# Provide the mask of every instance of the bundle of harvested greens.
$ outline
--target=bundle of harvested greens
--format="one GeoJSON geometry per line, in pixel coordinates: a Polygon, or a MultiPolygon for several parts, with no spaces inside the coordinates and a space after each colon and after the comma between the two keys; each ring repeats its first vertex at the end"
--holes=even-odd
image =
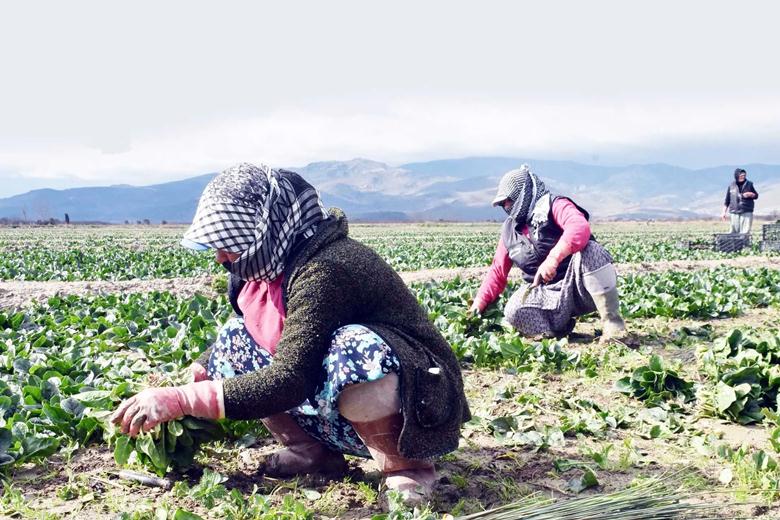
{"type": "Polygon", "coordinates": [[[679,488],[679,473],[669,476],[656,478],[645,481],[621,491],[566,500],[541,499],[539,495],[533,495],[522,500],[489,510],[456,518],[455,520],[611,520],[666,520],[682,518],[710,519],[723,518],[722,512],[723,504],[718,505],[691,502],[691,496],[679,488]]]}

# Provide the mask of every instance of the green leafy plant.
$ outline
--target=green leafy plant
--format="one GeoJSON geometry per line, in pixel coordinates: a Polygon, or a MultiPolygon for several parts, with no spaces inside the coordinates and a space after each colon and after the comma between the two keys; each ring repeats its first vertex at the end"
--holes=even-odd
{"type": "Polygon", "coordinates": [[[151,431],[132,438],[123,435],[116,438],[114,450],[115,461],[120,465],[125,465],[132,459],[141,464],[154,470],[158,475],[162,476],[172,468],[181,469],[190,466],[201,444],[222,439],[226,432],[220,423],[189,417],[184,418],[159,425],[151,431]]]}
{"type": "Polygon", "coordinates": [[[703,413],[729,419],[740,424],[748,424],[762,421],[765,415],[761,409],[775,410],[777,406],[777,395],[780,388],[780,336],[768,332],[753,338],[746,335],[739,329],[735,329],[730,334],[700,348],[698,352],[704,372],[714,385],[699,391],[703,413]]]}
{"type": "Polygon", "coordinates": [[[561,417],[560,427],[564,434],[569,435],[582,434],[603,437],[608,430],[627,426],[629,422],[626,412],[619,409],[613,413],[603,409],[597,404],[585,399],[563,399],[561,403],[566,413],[561,417]]]}
{"type": "Polygon", "coordinates": [[[661,357],[653,354],[648,364],[635,369],[631,376],[622,378],[616,382],[615,389],[620,392],[643,400],[647,406],[658,406],[671,400],[680,399],[688,401],[694,398],[693,382],[686,381],[678,376],[677,372],[668,367],[661,357]]]}
{"type": "MultiPolygon", "coordinates": [[[[135,393],[154,379],[171,380],[216,338],[217,321],[226,317],[230,309],[223,297],[213,301],[200,296],[180,300],[167,293],[151,293],[85,298],[72,296],[50,298],[47,303],[10,315],[0,311],[0,469],[45,458],[64,447],[68,450],[104,439],[112,440],[113,428],[106,420],[119,401],[135,393]]],[[[126,460],[134,450],[138,460],[158,472],[174,462],[186,463],[191,457],[191,450],[223,426],[208,426],[192,420],[177,423],[139,439],[140,449],[136,450],[136,441],[122,441],[117,446],[118,460],[126,460]]]]}

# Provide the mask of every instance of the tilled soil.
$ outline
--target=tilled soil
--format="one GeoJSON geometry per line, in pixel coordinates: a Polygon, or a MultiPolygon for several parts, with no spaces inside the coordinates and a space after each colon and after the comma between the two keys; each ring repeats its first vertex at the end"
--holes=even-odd
{"type": "MultiPolygon", "coordinates": [[[[32,302],[42,303],[54,295],[73,295],[84,296],[105,294],[142,293],[157,291],[166,291],[182,297],[189,297],[197,293],[215,297],[214,282],[220,276],[210,275],[205,276],[164,279],[141,279],[121,281],[78,281],[72,282],[0,281],[0,308],[20,308],[32,302]]],[[[746,268],[766,267],[780,269],[780,257],[751,256],[728,259],[712,260],[654,262],[620,264],[616,266],[619,273],[624,275],[668,271],[692,271],[727,266],[746,268]]],[[[488,271],[490,267],[472,267],[468,268],[433,269],[399,273],[406,284],[431,281],[436,282],[458,278],[465,279],[481,279],[488,271]]],[[[511,279],[520,280],[520,270],[513,270],[510,274],[511,279]]]]}

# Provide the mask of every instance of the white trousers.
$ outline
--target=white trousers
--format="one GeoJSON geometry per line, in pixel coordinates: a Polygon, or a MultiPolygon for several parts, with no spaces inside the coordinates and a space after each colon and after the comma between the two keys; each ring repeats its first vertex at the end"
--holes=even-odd
{"type": "Polygon", "coordinates": [[[753,217],[753,212],[748,213],[730,213],[730,220],[731,228],[730,233],[734,233],[747,234],[751,232],[753,217]]]}

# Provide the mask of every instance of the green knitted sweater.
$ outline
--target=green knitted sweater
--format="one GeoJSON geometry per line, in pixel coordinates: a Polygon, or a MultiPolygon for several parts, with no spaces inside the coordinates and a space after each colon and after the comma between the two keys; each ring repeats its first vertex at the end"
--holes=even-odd
{"type": "Polygon", "coordinates": [[[347,324],[362,324],[380,335],[396,353],[401,365],[401,396],[404,424],[399,443],[400,452],[407,457],[421,459],[438,456],[458,448],[460,425],[470,418],[459,366],[451,348],[430,321],[414,296],[395,271],[371,249],[348,237],[347,219],[340,210],[331,210],[331,216],[320,225],[316,235],[305,243],[290,259],[285,274],[286,319],[272,365],[257,371],[224,380],[225,416],[235,419],[250,419],[266,417],[293,408],[314,395],[322,376],[322,362],[328,352],[333,331],[347,324]]]}

